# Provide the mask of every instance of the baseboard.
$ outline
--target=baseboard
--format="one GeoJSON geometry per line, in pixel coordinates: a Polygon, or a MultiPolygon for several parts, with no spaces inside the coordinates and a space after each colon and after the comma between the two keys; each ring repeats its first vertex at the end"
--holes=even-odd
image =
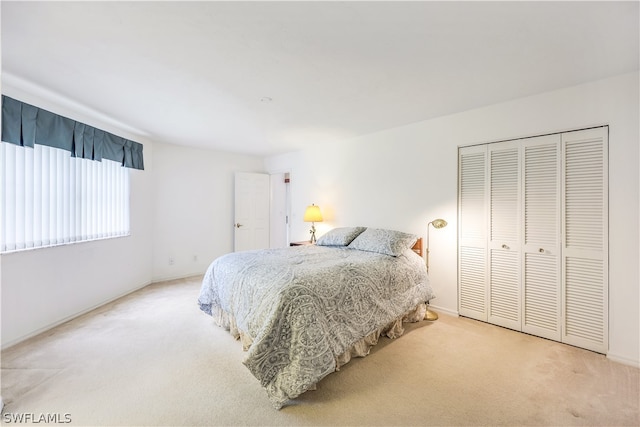
{"type": "Polygon", "coordinates": [[[178,276],[167,278],[158,278],[153,280],[151,284],[158,284],[168,282],[184,280],[191,280],[202,279],[204,275],[204,273],[195,273],[193,274],[189,274],[182,276],[178,276]]]}
{"type": "Polygon", "coordinates": [[[38,335],[51,329],[96,309],[141,289],[151,284],[153,282],[147,282],[123,293],[94,305],[86,309],[61,319],[55,322],[40,328],[32,332],[2,344],[0,349],[3,350],[18,344],[28,339],[38,335]]]}
{"type": "Polygon", "coordinates": [[[163,276],[153,277],[151,283],[156,283],[182,279],[191,278],[197,276],[204,276],[205,272],[204,271],[200,271],[198,272],[187,273],[165,276],[163,276]]]}
{"type": "Polygon", "coordinates": [[[429,304],[429,308],[435,312],[439,314],[444,314],[455,317],[459,317],[459,313],[457,311],[448,309],[446,308],[431,304],[429,304]]]}
{"type": "Polygon", "coordinates": [[[631,359],[627,357],[619,355],[610,352],[608,353],[607,354],[607,358],[612,361],[637,368],[640,368],[640,361],[637,359],[631,359]]]}

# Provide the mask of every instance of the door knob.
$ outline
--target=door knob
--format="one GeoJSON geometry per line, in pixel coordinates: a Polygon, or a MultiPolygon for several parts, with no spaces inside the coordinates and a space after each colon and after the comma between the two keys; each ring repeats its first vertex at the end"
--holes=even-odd
{"type": "Polygon", "coordinates": [[[243,227],[242,226],[242,224],[238,223],[237,223],[233,225],[237,228],[243,227]]]}
{"type": "Polygon", "coordinates": [[[544,253],[546,251],[542,248],[540,248],[539,251],[540,253],[544,253]]]}
{"type": "Polygon", "coordinates": [[[504,249],[509,249],[509,246],[505,244],[503,244],[502,247],[504,249]]]}

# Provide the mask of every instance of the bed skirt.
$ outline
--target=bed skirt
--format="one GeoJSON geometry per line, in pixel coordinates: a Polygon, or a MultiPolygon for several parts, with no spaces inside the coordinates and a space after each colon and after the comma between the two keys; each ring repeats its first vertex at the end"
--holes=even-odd
{"type": "MultiPolygon", "coordinates": [[[[421,303],[413,309],[381,328],[372,332],[352,345],[349,350],[335,357],[335,371],[337,371],[354,357],[364,357],[368,355],[372,347],[378,343],[380,336],[385,336],[392,339],[398,338],[404,334],[404,328],[403,323],[414,323],[424,319],[427,309],[426,303],[421,303]]],[[[251,345],[253,340],[249,335],[239,329],[233,316],[219,309],[212,307],[212,316],[216,324],[228,331],[234,338],[242,343],[243,350],[247,351],[251,345]]],[[[307,390],[315,390],[315,385],[307,390]]]]}

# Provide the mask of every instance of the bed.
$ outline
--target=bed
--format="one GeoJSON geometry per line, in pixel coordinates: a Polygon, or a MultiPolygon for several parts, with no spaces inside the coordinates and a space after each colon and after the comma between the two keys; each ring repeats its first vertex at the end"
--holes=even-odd
{"type": "Polygon", "coordinates": [[[426,309],[425,303],[434,297],[421,253],[421,240],[413,235],[393,230],[358,227],[343,227],[331,230],[319,238],[316,245],[238,252],[223,255],[212,262],[204,277],[198,301],[201,310],[212,316],[216,324],[226,329],[241,341],[246,353],[244,364],[261,383],[274,407],[279,409],[292,399],[311,389],[325,376],[337,370],[354,356],[364,357],[382,334],[395,339],[403,333],[402,322],[422,320],[426,309]]]}

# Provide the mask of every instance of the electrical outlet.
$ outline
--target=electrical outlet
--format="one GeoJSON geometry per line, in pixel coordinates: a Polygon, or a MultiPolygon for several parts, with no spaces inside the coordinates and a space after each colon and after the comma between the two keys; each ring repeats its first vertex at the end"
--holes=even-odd
{"type": "Polygon", "coordinates": [[[193,256],[193,261],[196,262],[198,261],[198,255],[196,254],[194,255],[193,256]]]}
{"type": "Polygon", "coordinates": [[[174,265],[175,264],[175,260],[174,257],[170,256],[168,260],[168,264],[170,265],[174,265]]]}

